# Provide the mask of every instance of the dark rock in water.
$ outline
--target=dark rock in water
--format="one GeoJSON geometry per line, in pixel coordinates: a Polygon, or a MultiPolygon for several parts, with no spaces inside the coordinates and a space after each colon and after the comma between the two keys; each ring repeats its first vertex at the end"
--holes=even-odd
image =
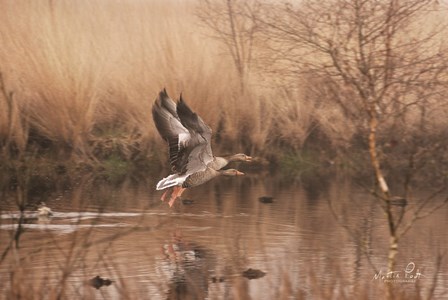
{"type": "Polygon", "coordinates": [[[194,203],[194,200],[186,199],[182,199],[182,203],[185,205],[190,205],[194,203]]]}
{"type": "Polygon", "coordinates": [[[224,277],[220,276],[222,277],[213,276],[211,279],[213,283],[222,282],[226,281],[225,280],[224,277]]]}
{"type": "Polygon", "coordinates": [[[249,279],[257,279],[265,276],[266,274],[266,273],[260,270],[254,269],[249,268],[249,269],[243,272],[243,277],[245,277],[249,279]]]}
{"type": "Polygon", "coordinates": [[[89,285],[97,289],[101,288],[103,286],[108,286],[112,284],[112,281],[109,279],[105,278],[101,278],[101,277],[97,275],[97,276],[93,278],[88,281],[89,285]]]}
{"type": "Polygon", "coordinates": [[[404,207],[408,204],[407,199],[402,197],[395,196],[390,199],[390,204],[392,205],[404,207]]]}
{"type": "Polygon", "coordinates": [[[272,200],[275,198],[268,196],[261,196],[263,197],[259,197],[259,201],[262,203],[271,203],[275,202],[272,200]]]}

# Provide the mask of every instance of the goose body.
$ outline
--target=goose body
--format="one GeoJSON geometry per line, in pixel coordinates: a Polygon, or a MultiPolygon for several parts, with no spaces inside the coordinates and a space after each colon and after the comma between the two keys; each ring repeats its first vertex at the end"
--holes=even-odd
{"type": "Polygon", "coordinates": [[[233,169],[225,170],[220,170],[231,161],[241,160],[242,161],[250,161],[251,157],[244,154],[238,154],[228,157],[215,157],[212,152],[211,145],[211,140],[212,132],[210,128],[197,114],[192,111],[180,96],[180,100],[176,104],[168,95],[165,89],[160,92],[153,106],[152,110],[153,120],[160,135],[169,144],[169,156],[171,168],[173,173],[159,181],[156,187],[157,190],[169,189],[162,196],[162,201],[164,201],[168,191],[172,190],[171,197],[169,203],[171,207],[174,203],[176,198],[180,196],[186,188],[197,186],[206,182],[218,176],[237,176],[245,174],[233,169]]]}

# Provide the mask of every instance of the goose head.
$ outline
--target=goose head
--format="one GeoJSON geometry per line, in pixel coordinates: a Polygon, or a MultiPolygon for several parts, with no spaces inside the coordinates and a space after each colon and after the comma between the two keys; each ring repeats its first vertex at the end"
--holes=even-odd
{"type": "Polygon", "coordinates": [[[244,161],[248,162],[252,161],[252,157],[247,155],[243,153],[239,153],[234,155],[229,158],[229,161],[244,161]]]}

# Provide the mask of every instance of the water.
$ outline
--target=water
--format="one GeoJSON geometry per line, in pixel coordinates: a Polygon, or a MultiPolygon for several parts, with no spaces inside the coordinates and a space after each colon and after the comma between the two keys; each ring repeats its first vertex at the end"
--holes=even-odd
{"type": "MultiPolygon", "coordinates": [[[[173,208],[160,201],[161,193],[154,191],[155,177],[139,183],[128,180],[116,186],[85,177],[69,189],[59,188],[52,190],[28,190],[22,197],[14,190],[6,191],[1,202],[0,235],[0,252],[4,252],[17,228],[17,221],[20,215],[13,201],[24,197],[30,205],[25,213],[24,233],[20,236],[18,252],[10,251],[0,266],[1,284],[4,299],[21,293],[24,297],[47,298],[61,294],[64,298],[135,299],[275,299],[285,295],[292,299],[324,299],[355,295],[375,299],[384,295],[385,285],[381,277],[387,265],[388,232],[383,212],[377,200],[345,178],[316,178],[306,181],[296,181],[275,176],[249,175],[243,178],[220,178],[184,193],[185,204],[178,200],[173,208]],[[43,200],[55,212],[51,218],[40,217],[36,214],[34,205],[43,200]],[[113,280],[111,285],[95,289],[87,282],[98,275],[113,280]],[[265,276],[251,280],[243,277],[243,272],[249,268],[266,272],[265,276]],[[263,203],[258,199],[263,196],[273,196],[273,203],[263,203]]],[[[442,263],[435,282],[437,254],[448,250],[446,231],[448,207],[444,206],[429,217],[418,221],[401,241],[396,273],[401,276],[394,285],[408,295],[414,295],[416,284],[425,294],[434,282],[436,299],[448,291],[448,264],[442,263]],[[404,276],[416,276],[406,283],[404,276]]],[[[416,207],[412,200],[408,208],[416,207]]],[[[410,221],[411,214],[403,220],[410,221]]],[[[403,209],[397,206],[396,213],[403,209]]]]}

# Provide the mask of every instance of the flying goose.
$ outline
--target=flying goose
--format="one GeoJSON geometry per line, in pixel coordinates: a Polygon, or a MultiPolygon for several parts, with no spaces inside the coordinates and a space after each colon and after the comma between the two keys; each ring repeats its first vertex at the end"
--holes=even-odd
{"type": "Polygon", "coordinates": [[[211,138],[212,132],[209,126],[206,125],[202,119],[187,106],[181,95],[177,105],[168,95],[165,89],[160,92],[152,108],[153,119],[157,129],[162,138],[167,141],[169,148],[169,156],[172,174],[159,181],[156,187],[157,190],[169,189],[162,196],[161,200],[164,201],[168,191],[172,190],[169,204],[171,208],[175,201],[183,193],[186,188],[193,187],[204,183],[217,176],[237,176],[245,174],[234,169],[220,170],[231,161],[252,161],[251,157],[244,154],[237,154],[227,157],[214,157],[211,148],[211,138]]]}

